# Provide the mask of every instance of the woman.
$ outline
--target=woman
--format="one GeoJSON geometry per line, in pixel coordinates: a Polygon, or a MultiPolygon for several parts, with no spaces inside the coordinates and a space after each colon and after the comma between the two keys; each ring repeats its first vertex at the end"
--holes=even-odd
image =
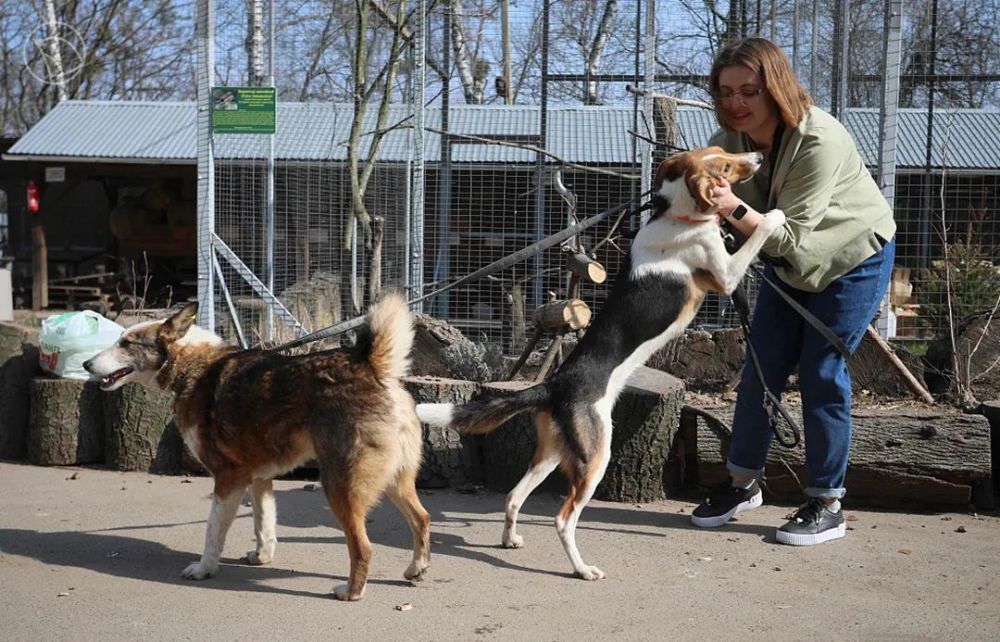
{"type": "MultiPolygon", "coordinates": [[[[763,246],[769,279],[834,331],[852,351],[857,348],[886,291],[893,264],[895,226],[891,210],[863,162],[849,134],[836,119],[813,105],[809,93],[802,87],[782,50],[766,39],[750,38],[727,45],[717,57],[709,79],[720,129],[710,142],[732,152],[759,151],[766,160],[753,180],[734,186],[724,183],[714,193],[722,214],[740,234],[749,235],[766,211],[776,208],[784,212],[788,221],[763,246]]],[[[763,283],[755,308],[749,339],[759,356],[766,385],[779,395],[789,375],[798,367],[804,426],[807,476],[806,503],[776,532],[779,543],[809,546],[844,536],[845,530],[839,499],[843,497],[851,434],[851,382],[845,358],[770,287],[763,283]]],[[[750,363],[742,370],[727,464],[732,479],[693,512],[692,523],[704,527],[722,526],[737,513],[761,505],[760,483],[772,435],[763,405],[763,390],[750,363]]]]}

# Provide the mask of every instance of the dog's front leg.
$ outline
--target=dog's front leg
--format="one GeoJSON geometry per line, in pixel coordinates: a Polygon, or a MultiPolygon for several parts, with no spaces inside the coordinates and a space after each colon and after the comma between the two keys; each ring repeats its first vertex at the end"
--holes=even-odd
{"type": "Polygon", "coordinates": [[[254,527],[257,546],[255,551],[249,551],[246,555],[247,562],[252,565],[266,565],[272,561],[276,545],[276,508],[272,480],[254,479],[251,486],[254,527]]]}
{"type": "Polygon", "coordinates": [[[746,241],[734,254],[730,255],[726,252],[722,242],[714,243],[708,250],[709,268],[719,285],[727,295],[731,294],[741,282],[751,264],[755,259],[764,243],[774,231],[785,223],[785,216],[782,211],[776,209],[767,213],[746,241]]]}
{"type": "Polygon", "coordinates": [[[182,571],[182,576],[189,579],[204,579],[215,574],[218,569],[219,562],[224,545],[226,535],[236,515],[243,492],[243,488],[229,489],[228,496],[220,497],[217,484],[213,499],[205,535],[205,546],[201,560],[190,565],[182,571]]]}

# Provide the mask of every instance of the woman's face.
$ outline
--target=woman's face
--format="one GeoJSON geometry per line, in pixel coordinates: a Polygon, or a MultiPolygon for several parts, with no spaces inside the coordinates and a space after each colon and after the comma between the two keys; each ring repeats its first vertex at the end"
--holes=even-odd
{"type": "Polygon", "coordinates": [[[729,127],[736,131],[748,134],[759,142],[771,142],[758,140],[756,135],[768,135],[778,123],[778,116],[776,106],[764,86],[763,80],[752,70],[742,65],[723,67],[719,75],[719,87],[715,99],[723,114],[729,127]]]}

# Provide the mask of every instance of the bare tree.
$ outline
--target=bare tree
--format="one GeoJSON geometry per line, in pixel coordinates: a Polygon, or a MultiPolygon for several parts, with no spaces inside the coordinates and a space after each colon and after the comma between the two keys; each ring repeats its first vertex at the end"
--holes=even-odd
{"type": "MultiPolygon", "coordinates": [[[[192,0],[152,0],[138,4],[119,0],[67,0],[53,5],[56,37],[46,43],[57,46],[64,79],[51,85],[61,86],[69,99],[181,99],[193,97],[194,84],[177,80],[189,77],[194,64],[193,42],[189,34],[193,11],[192,0]]],[[[53,59],[53,52],[37,45],[40,30],[53,22],[41,0],[0,0],[0,33],[2,44],[0,86],[4,132],[17,135],[30,127],[54,106],[55,102],[47,88],[45,64],[53,59]]]]}

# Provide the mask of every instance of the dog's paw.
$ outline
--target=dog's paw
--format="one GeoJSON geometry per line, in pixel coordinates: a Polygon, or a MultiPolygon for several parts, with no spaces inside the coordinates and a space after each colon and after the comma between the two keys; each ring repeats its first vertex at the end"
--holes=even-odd
{"type": "Polygon", "coordinates": [[[606,577],[605,573],[602,570],[595,566],[585,566],[580,569],[576,570],[575,574],[582,579],[590,581],[602,579],[606,577]]]}
{"type": "Polygon", "coordinates": [[[267,565],[273,560],[273,551],[261,551],[255,550],[253,551],[248,551],[243,559],[247,562],[248,565],[267,565]]]}
{"type": "Polygon", "coordinates": [[[417,582],[423,580],[426,572],[430,565],[425,561],[413,561],[404,572],[404,578],[412,582],[417,582]]]}
{"type": "Polygon", "coordinates": [[[765,230],[770,233],[784,225],[786,221],[786,217],[782,210],[775,209],[767,212],[762,221],[761,225],[765,226],[765,230]]]}
{"type": "Polygon", "coordinates": [[[524,547],[524,539],[522,535],[504,533],[502,540],[502,544],[503,548],[514,549],[518,549],[524,547]]]}
{"type": "Polygon", "coordinates": [[[206,579],[214,575],[217,571],[218,567],[205,564],[201,562],[197,562],[191,564],[182,571],[181,576],[187,579],[197,580],[206,579]]]}
{"type": "Polygon", "coordinates": [[[363,597],[364,589],[354,595],[350,592],[348,584],[342,584],[335,587],[332,592],[335,599],[342,601],[355,601],[359,600],[363,597]]]}

